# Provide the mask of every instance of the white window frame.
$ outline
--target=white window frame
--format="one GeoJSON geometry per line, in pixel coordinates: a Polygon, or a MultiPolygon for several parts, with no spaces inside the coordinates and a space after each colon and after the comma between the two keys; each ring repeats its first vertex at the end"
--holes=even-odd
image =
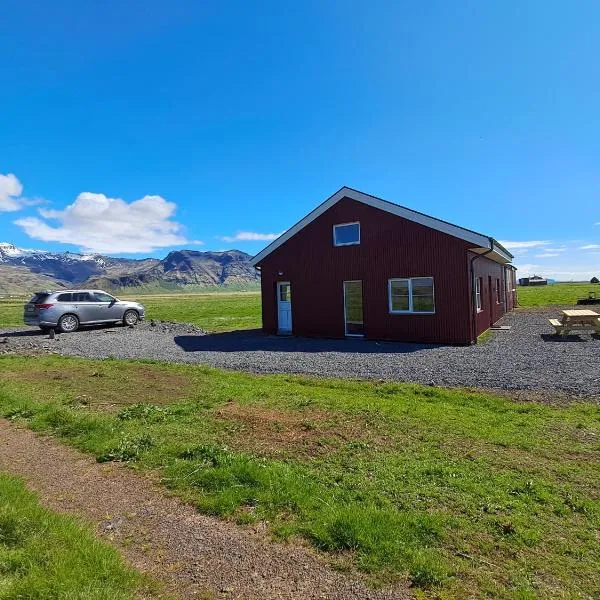
{"type": "Polygon", "coordinates": [[[430,276],[418,276],[420,277],[404,278],[390,278],[388,281],[388,306],[390,314],[404,314],[427,315],[431,315],[435,314],[435,286],[434,277],[430,276]],[[431,279],[432,283],[433,300],[434,310],[432,311],[417,311],[413,310],[413,298],[412,281],[415,279],[431,279]],[[394,310],[392,307],[392,282],[407,281],[408,283],[408,288],[409,310],[394,310]]]}
{"type": "Polygon", "coordinates": [[[346,337],[364,337],[364,295],[362,294],[363,290],[363,280],[347,280],[342,282],[342,287],[344,306],[344,329],[346,337]],[[356,334],[348,333],[348,326],[346,310],[346,283],[361,283],[361,297],[363,317],[362,323],[363,329],[363,333],[356,334]]]}
{"type": "Polygon", "coordinates": [[[358,222],[353,222],[334,224],[332,232],[333,238],[333,243],[335,247],[347,246],[354,245],[360,245],[361,241],[361,231],[360,222],[356,221],[358,222]],[[350,226],[348,225],[358,225],[358,241],[353,242],[339,243],[336,242],[336,227],[350,226]]]}
{"type": "Polygon", "coordinates": [[[483,311],[482,298],[482,287],[483,279],[480,277],[475,277],[475,293],[476,309],[478,313],[483,311]]]}

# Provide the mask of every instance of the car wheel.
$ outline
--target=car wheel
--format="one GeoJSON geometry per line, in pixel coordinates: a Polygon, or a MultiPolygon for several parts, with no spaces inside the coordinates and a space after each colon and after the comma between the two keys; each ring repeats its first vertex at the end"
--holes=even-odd
{"type": "Polygon", "coordinates": [[[124,313],[123,320],[123,324],[127,326],[132,326],[137,324],[139,320],[139,316],[137,312],[134,310],[128,310],[124,313]]]}
{"type": "Polygon", "coordinates": [[[67,333],[72,332],[77,330],[79,326],[79,319],[75,315],[71,314],[65,314],[59,319],[58,324],[58,329],[62,332],[67,333]]]}

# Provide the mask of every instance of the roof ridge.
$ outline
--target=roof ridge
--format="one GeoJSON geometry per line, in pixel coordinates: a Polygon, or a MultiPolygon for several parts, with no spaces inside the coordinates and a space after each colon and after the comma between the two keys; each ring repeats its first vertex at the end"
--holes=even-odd
{"type": "Polygon", "coordinates": [[[515,257],[492,237],[409,208],[347,186],[343,186],[316,207],[275,240],[268,245],[250,261],[254,267],[259,262],[335,204],[346,197],[350,199],[373,207],[420,224],[474,244],[478,248],[494,250],[499,250],[500,257],[508,262],[515,257]],[[465,232],[461,236],[460,232],[465,232]]]}

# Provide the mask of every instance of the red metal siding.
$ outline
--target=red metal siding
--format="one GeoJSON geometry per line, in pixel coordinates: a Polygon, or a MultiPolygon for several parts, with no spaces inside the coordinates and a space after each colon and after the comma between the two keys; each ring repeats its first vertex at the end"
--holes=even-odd
{"type": "Polygon", "coordinates": [[[466,263],[468,243],[443,233],[350,199],[344,198],[260,262],[263,300],[263,327],[266,333],[277,333],[276,281],[291,281],[293,333],[297,335],[324,337],[344,337],[343,281],[362,280],[365,337],[376,339],[470,344],[472,340],[472,315],[468,267],[466,263]],[[388,279],[426,276],[434,277],[436,314],[432,315],[390,314],[388,306],[388,279]],[[361,245],[334,247],[332,239],[333,224],[359,221],[361,225],[361,245]]]}
{"type": "MultiPolygon", "coordinates": [[[[482,279],[482,288],[481,292],[482,302],[481,310],[477,312],[476,319],[476,335],[480,335],[501,318],[507,311],[512,309],[510,297],[509,300],[509,307],[506,306],[505,281],[505,267],[502,265],[483,256],[479,256],[473,263],[473,274],[475,279],[479,277],[482,279]],[[501,302],[498,302],[498,295],[501,302]]],[[[469,252],[469,259],[475,255],[469,252]]]]}

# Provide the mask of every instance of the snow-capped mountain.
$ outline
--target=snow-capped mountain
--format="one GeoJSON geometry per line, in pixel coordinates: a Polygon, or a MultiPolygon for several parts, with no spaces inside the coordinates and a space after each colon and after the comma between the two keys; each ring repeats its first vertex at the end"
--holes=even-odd
{"type": "Polygon", "coordinates": [[[13,244],[6,242],[0,242],[0,263],[21,262],[26,259],[31,258],[40,261],[49,260],[84,261],[92,261],[102,266],[106,264],[103,256],[98,254],[82,254],[69,252],[57,253],[33,249],[26,249],[17,247],[13,244]]]}
{"type": "Polygon", "coordinates": [[[250,255],[236,250],[221,252],[201,252],[189,250],[174,251],[162,260],[154,258],[138,259],[115,258],[96,254],[83,254],[68,252],[52,252],[19,248],[10,243],[0,242],[0,278],[6,278],[7,268],[13,268],[12,279],[19,279],[19,273],[29,273],[50,278],[58,285],[84,285],[109,289],[115,289],[142,286],[183,286],[190,285],[205,286],[258,283],[259,278],[257,272],[250,264],[250,255]]]}
{"type": "Polygon", "coordinates": [[[27,254],[41,252],[41,251],[32,250],[19,248],[10,243],[4,242],[0,242],[0,262],[4,262],[4,257],[13,257],[11,258],[27,255],[27,254]]]}
{"type": "Polygon", "coordinates": [[[40,250],[19,248],[10,243],[0,241],[0,264],[12,266],[25,267],[33,273],[44,275],[69,283],[80,283],[91,277],[105,275],[107,271],[114,270],[118,271],[131,269],[142,265],[146,266],[150,263],[159,262],[155,259],[148,259],[138,260],[106,257],[99,254],[84,254],[69,252],[52,252],[40,250]]]}

